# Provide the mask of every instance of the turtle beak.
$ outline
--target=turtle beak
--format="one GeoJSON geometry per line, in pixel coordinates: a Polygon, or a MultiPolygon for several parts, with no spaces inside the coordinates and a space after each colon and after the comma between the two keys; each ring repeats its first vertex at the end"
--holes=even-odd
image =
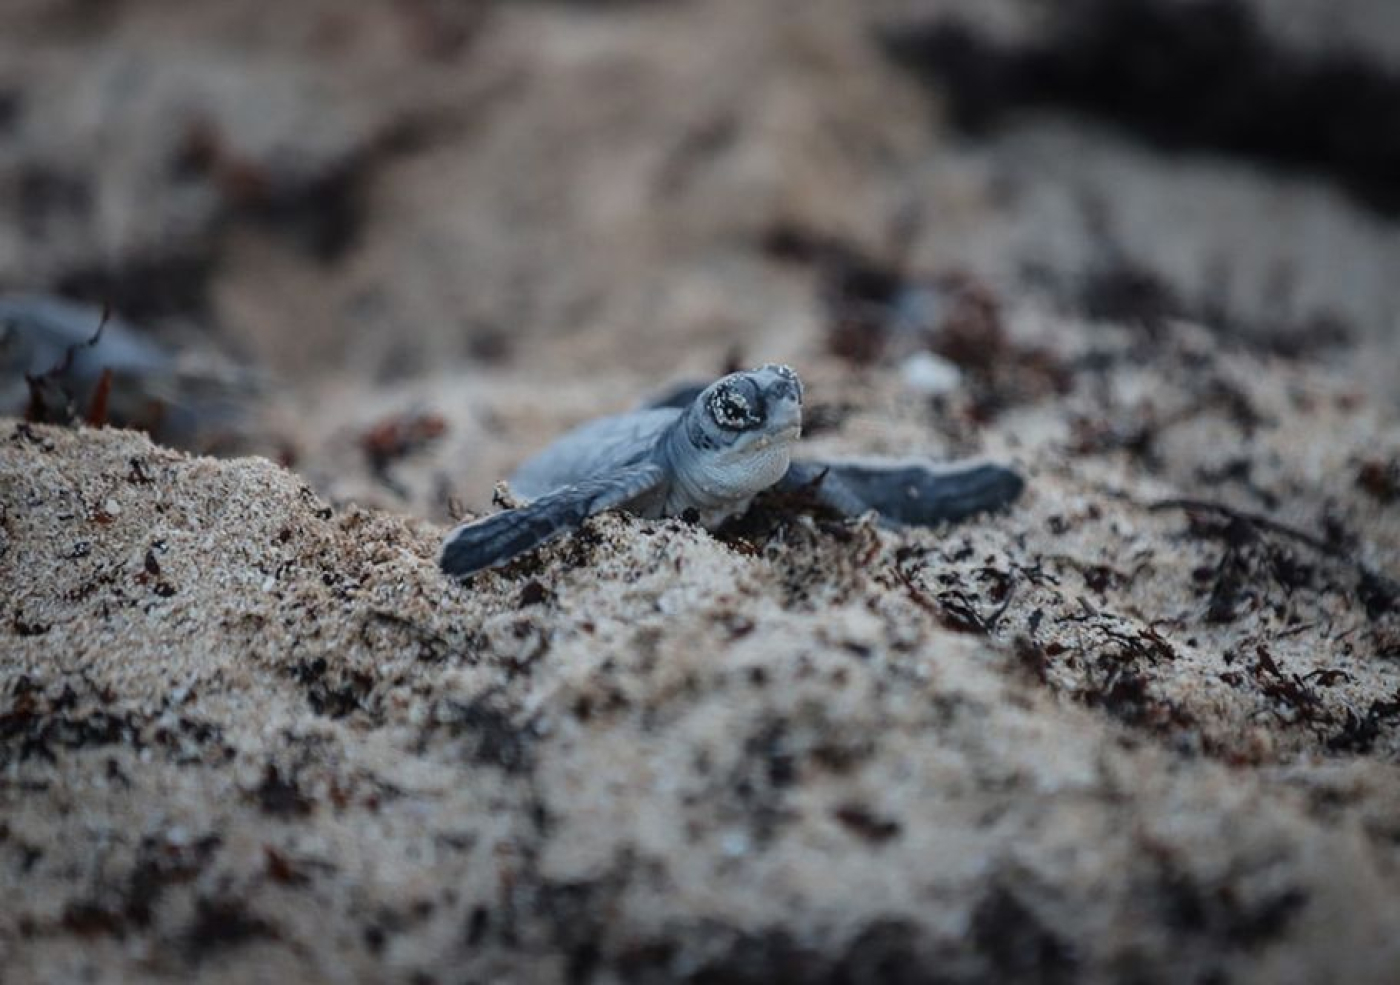
{"type": "Polygon", "coordinates": [[[794,388],[781,393],[770,392],[767,406],[768,428],[777,440],[793,440],[800,436],[802,419],[800,398],[794,388]]]}

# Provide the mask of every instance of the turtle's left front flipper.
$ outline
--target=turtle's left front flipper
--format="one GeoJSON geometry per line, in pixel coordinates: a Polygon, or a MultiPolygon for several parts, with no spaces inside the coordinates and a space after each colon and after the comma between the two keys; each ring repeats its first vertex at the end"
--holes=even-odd
{"type": "Polygon", "coordinates": [[[1025,486],[1022,477],[1011,469],[991,463],[939,467],[918,462],[896,461],[887,462],[795,461],[777,487],[781,490],[810,490],[824,505],[850,517],[871,510],[877,511],[884,522],[894,525],[929,526],[944,522],[957,522],[979,513],[1004,509],[1017,499],[1025,486]]]}

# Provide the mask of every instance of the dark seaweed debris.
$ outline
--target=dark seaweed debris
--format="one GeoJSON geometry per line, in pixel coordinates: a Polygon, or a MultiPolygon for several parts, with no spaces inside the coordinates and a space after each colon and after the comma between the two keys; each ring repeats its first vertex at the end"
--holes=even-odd
{"type": "Polygon", "coordinates": [[[1187,321],[1207,328],[1223,341],[1238,343],[1247,349],[1294,360],[1346,346],[1356,337],[1356,330],[1335,312],[1325,309],[1298,311],[1287,310],[1261,321],[1244,317],[1213,289],[1193,295],[1178,289],[1144,263],[1128,255],[1113,237],[1100,230],[1101,257],[1070,283],[1046,269],[1036,268],[1033,275],[1062,303],[1089,318],[1139,328],[1149,339],[1159,339],[1173,320],[1187,321]]]}
{"type": "Polygon", "coordinates": [[[1373,700],[1364,714],[1358,714],[1348,708],[1342,729],[1328,740],[1328,748],[1334,751],[1363,754],[1371,751],[1384,729],[1400,720],[1400,690],[1388,700],[1373,700]]]}
{"type": "Polygon", "coordinates": [[[314,810],[314,804],[301,790],[295,777],[284,778],[276,764],[268,763],[265,768],[263,779],[254,792],[254,797],[260,808],[267,814],[286,818],[307,816],[314,810]]]}
{"type": "Polygon", "coordinates": [[[207,756],[226,759],[231,754],[219,726],[181,714],[166,721],[167,707],[145,710],[114,707],[109,694],[80,685],[82,692],[67,682],[60,689],[21,675],[11,686],[0,709],[0,766],[35,759],[55,763],[63,756],[118,745],[137,752],[153,748],[163,751],[170,761],[178,763],[196,762],[207,756]]]}
{"type": "Polygon", "coordinates": [[[319,174],[294,176],[240,154],[212,122],[198,119],[188,127],[170,165],[176,180],[209,182],[221,195],[233,215],[246,218],[281,233],[312,256],[327,263],[340,257],[353,245],[362,223],[361,188],[368,157],[350,155],[319,174]]]}
{"type": "Polygon", "coordinates": [[[395,463],[434,442],[447,431],[447,423],[439,414],[427,412],[398,414],[380,420],[361,433],[359,443],[373,477],[400,496],[407,496],[408,492],[392,475],[391,468],[395,463]]]}
{"type": "Polygon", "coordinates": [[[517,725],[509,709],[492,696],[488,695],[465,702],[447,699],[439,703],[435,716],[436,721],[429,731],[444,730],[453,737],[465,741],[465,759],[480,765],[496,767],[509,774],[528,774],[534,767],[534,735],[530,725],[517,725]]]}
{"type": "Polygon", "coordinates": [[[1050,8],[1052,23],[1044,38],[1021,46],[998,43],[951,19],[886,32],[885,49],[902,64],[946,88],[956,123],[969,132],[988,133],[1018,108],[1064,107],[1107,120],[1160,147],[1221,151],[1278,166],[1325,175],[1370,207],[1386,215],[1400,214],[1400,128],[1400,75],[1353,52],[1306,53],[1286,47],[1265,33],[1252,9],[1238,0],[1073,0],[1050,8]]]}
{"type": "Polygon", "coordinates": [[[183,316],[203,322],[208,318],[211,307],[210,290],[215,264],[213,245],[192,245],[180,254],[152,256],[126,256],[69,270],[54,282],[54,293],[77,301],[110,306],[135,322],[152,324],[173,316],[183,316]]]}
{"type": "Polygon", "coordinates": [[[1373,459],[1363,462],[1358,469],[1356,482],[1358,487],[1383,504],[1387,505],[1400,501],[1400,457],[1387,460],[1373,459]]]}
{"type": "Polygon", "coordinates": [[[1170,925],[1185,934],[1211,942],[1213,948],[1253,948],[1277,938],[1287,930],[1293,919],[1309,903],[1307,894],[1296,887],[1284,887],[1254,899],[1247,898],[1234,883],[1211,884],[1199,879],[1160,846],[1150,843],[1143,846],[1143,854],[1155,861],[1158,871],[1156,886],[1164,916],[1170,925]]]}
{"type": "MultiPolygon", "coordinates": [[[[1149,507],[1154,511],[1181,509],[1191,514],[1211,516],[1220,521],[1215,527],[1197,525],[1197,531],[1224,540],[1228,548],[1219,568],[1212,597],[1211,612],[1217,617],[1212,621],[1228,621],[1234,617],[1234,605],[1247,590],[1246,582],[1251,574],[1251,566],[1240,552],[1258,540],[1261,534],[1268,533],[1296,542],[1353,569],[1356,576],[1355,596],[1363,603],[1370,618],[1374,620],[1400,608],[1400,582],[1357,561],[1347,544],[1317,536],[1267,517],[1238,510],[1220,503],[1179,498],[1160,501],[1149,507]]],[[[1277,550],[1268,550],[1269,567],[1275,579],[1288,588],[1305,584],[1311,579],[1311,569],[1277,550]]]]}
{"type": "Polygon", "coordinates": [[[280,936],[271,923],[250,910],[245,902],[237,899],[201,897],[197,902],[195,917],[184,932],[185,953],[193,961],[199,961],[220,951],[260,939],[276,939],[280,936]]]}
{"type": "Polygon", "coordinates": [[[105,935],[123,938],[129,933],[150,927],[155,918],[156,908],[169,887],[191,883],[210,863],[222,844],[220,837],[211,834],[187,843],[174,843],[151,837],[143,838],[132,866],[123,878],[99,885],[92,894],[68,902],[61,918],[62,926],[69,931],[85,936],[105,935]]]}
{"type": "Polygon", "coordinates": [[[973,914],[972,935],[977,948],[989,961],[997,981],[1030,980],[1049,983],[1073,981],[1079,961],[1071,943],[1063,939],[1037,917],[1035,913],[1012,892],[1004,887],[995,887],[981,900],[973,914]]]}

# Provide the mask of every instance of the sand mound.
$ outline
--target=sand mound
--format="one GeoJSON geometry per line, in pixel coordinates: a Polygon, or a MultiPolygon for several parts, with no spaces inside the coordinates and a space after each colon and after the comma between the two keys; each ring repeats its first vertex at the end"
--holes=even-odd
{"type": "Polygon", "coordinates": [[[721,540],[681,523],[608,516],[536,557],[458,587],[436,573],[437,527],[351,506],[331,509],[295,476],[264,461],[185,458],[123,431],[72,432],[8,423],[0,453],[4,574],[3,861],[22,896],[1,927],[17,977],[318,978],[580,980],[597,971],[621,980],[910,980],[1127,974],[1169,959],[1182,974],[1259,980],[1382,979],[1400,958],[1396,829],[1400,784],[1386,702],[1397,681],[1394,659],[1363,651],[1394,617],[1369,618],[1344,566],[1313,558],[1313,583],[1268,589],[1260,606],[1211,624],[1190,566],[1160,562],[1166,549],[1202,551],[1227,568],[1229,551],[1271,550],[1268,535],[1199,544],[1180,513],[1158,513],[1045,473],[1021,510],[955,531],[897,537],[866,522],[834,524],[766,508],[721,540]],[[1327,676],[1340,648],[1314,649],[1322,632],[1347,635],[1354,659],[1327,676]],[[1222,665],[1219,634],[1232,632],[1237,661],[1222,665]]]}

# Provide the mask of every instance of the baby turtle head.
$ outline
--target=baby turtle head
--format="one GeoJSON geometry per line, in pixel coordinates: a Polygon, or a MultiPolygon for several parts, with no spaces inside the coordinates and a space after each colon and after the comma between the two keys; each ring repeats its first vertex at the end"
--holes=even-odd
{"type": "Polygon", "coordinates": [[[683,426],[687,447],[674,459],[684,485],[692,489],[696,498],[716,502],[745,499],[778,481],[787,471],[791,448],[801,432],[802,383],[790,367],[770,364],[753,370],[728,375],[705,388],[685,415],[683,426]]]}
{"type": "Polygon", "coordinates": [[[734,449],[766,447],[776,441],[792,441],[800,434],[802,394],[802,384],[793,370],[785,365],[768,364],[754,370],[730,374],[705,389],[698,398],[698,423],[714,447],[734,449]]]}

